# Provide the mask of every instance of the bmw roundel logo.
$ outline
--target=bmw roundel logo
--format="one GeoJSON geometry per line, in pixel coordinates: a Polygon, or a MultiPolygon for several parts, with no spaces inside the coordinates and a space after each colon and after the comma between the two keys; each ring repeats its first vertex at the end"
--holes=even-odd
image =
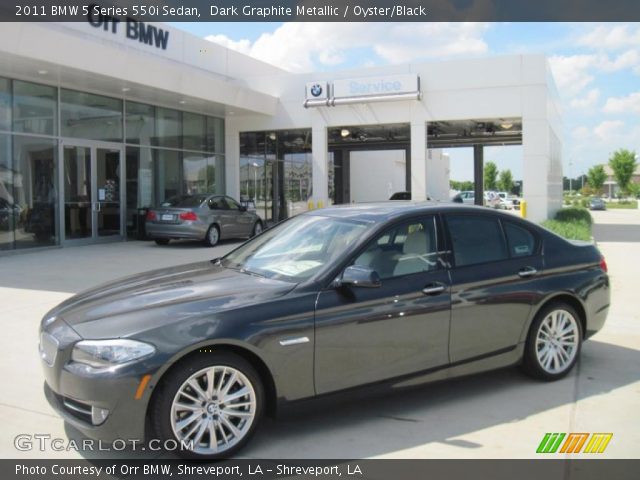
{"type": "Polygon", "coordinates": [[[323,91],[323,90],[322,86],[318,84],[314,84],[311,88],[310,91],[312,95],[312,96],[317,97],[321,95],[323,91]]]}

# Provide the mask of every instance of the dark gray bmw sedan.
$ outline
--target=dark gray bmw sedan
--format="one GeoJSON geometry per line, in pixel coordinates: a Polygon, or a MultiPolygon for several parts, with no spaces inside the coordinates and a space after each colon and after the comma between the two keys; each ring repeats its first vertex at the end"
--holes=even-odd
{"type": "Polygon", "coordinates": [[[263,415],[291,402],[367,384],[404,381],[414,376],[426,382],[513,365],[542,380],[555,380],[568,374],[578,359],[582,342],[602,328],[609,309],[610,289],[605,260],[593,244],[567,241],[534,224],[502,212],[465,205],[393,202],[380,204],[326,208],[296,216],[260,234],[222,258],[136,275],[74,296],[49,312],[41,323],[40,346],[47,398],[63,418],[91,438],[106,440],[151,438],[181,443],[183,456],[214,458],[231,456],[249,440],[263,415]]]}

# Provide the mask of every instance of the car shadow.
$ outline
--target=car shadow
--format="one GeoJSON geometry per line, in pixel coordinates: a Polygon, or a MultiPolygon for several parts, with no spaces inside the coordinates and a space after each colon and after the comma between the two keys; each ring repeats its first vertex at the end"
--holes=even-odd
{"type": "MultiPolygon", "coordinates": [[[[212,248],[205,245],[202,241],[194,240],[188,240],[171,240],[168,245],[158,245],[153,241],[149,241],[149,246],[154,248],[175,249],[203,249],[212,248]]],[[[226,240],[221,240],[214,246],[218,247],[221,246],[225,246],[239,244],[245,241],[245,239],[224,239],[226,240]]]]}
{"type": "MultiPolygon", "coordinates": [[[[572,374],[561,380],[549,383],[532,380],[514,367],[462,378],[415,387],[398,389],[390,388],[384,393],[350,395],[348,399],[341,395],[303,403],[293,408],[283,417],[276,419],[266,418],[250,443],[240,454],[242,458],[281,459],[363,458],[387,455],[432,443],[438,443],[459,448],[459,457],[464,458],[469,450],[484,446],[460,437],[467,434],[500,425],[519,421],[531,416],[621,388],[639,380],[640,351],[592,340],[585,343],[581,360],[572,374]]],[[[154,458],[173,459],[175,455],[165,452],[137,452],[127,450],[120,452],[81,452],[85,458],[154,458]]],[[[539,440],[539,431],[522,433],[531,436],[532,453],[539,440]]],[[[82,434],[68,426],[67,434],[81,440],[82,434]]],[[[553,430],[562,426],[554,423],[544,427],[553,430]]],[[[500,442],[510,442],[506,437],[500,442]]]]}

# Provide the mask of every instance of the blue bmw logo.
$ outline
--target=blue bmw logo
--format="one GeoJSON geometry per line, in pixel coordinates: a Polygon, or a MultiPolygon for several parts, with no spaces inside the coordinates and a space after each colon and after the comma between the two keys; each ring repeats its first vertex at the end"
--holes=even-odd
{"type": "Polygon", "coordinates": [[[315,97],[317,97],[321,95],[323,91],[322,86],[318,84],[314,84],[311,88],[310,90],[311,94],[315,97]]]}

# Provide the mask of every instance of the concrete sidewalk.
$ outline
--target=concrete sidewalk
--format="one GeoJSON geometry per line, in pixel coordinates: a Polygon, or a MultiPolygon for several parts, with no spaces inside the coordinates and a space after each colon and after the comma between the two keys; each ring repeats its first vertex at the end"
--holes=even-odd
{"type": "MultiPolygon", "coordinates": [[[[375,457],[410,458],[517,458],[536,457],[535,450],[546,432],[613,432],[614,436],[603,458],[640,458],[640,409],[640,311],[638,307],[637,268],[640,263],[640,243],[633,237],[598,243],[608,262],[613,288],[612,308],[605,329],[584,345],[582,361],[575,373],[560,381],[548,384],[533,381],[514,368],[427,386],[380,397],[356,399],[342,404],[315,405],[299,414],[276,421],[266,420],[243,455],[254,458],[352,458],[375,457]]],[[[50,409],[42,394],[42,377],[37,351],[37,330],[40,319],[46,311],[74,293],[115,278],[147,270],[220,256],[236,244],[228,243],[209,249],[198,244],[178,243],[160,247],[151,242],[130,242],[44,251],[10,257],[0,257],[0,324],[2,328],[0,374],[5,386],[0,390],[0,458],[75,458],[80,455],[73,451],[21,452],[14,448],[15,435],[46,433],[53,437],[82,439],[78,432],[69,427],[50,409]]],[[[607,237],[617,225],[640,225],[640,211],[595,212],[596,236],[607,237]]],[[[85,453],[85,457],[149,457],[158,452],[85,453]]]]}

